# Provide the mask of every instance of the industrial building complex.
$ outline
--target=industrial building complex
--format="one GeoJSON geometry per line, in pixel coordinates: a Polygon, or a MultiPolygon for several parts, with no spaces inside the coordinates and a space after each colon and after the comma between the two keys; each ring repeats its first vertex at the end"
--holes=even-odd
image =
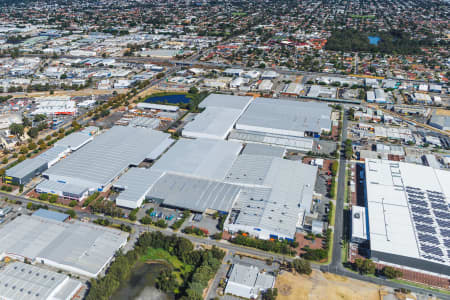
{"type": "Polygon", "coordinates": [[[114,256],[116,251],[125,245],[128,236],[125,232],[78,221],[63,222],[48,218],[22,215],[0,228],[0,255],[2,259],[6,257],[34,263],[40,263],[88,277],[96,277],[108,264],[114,256]]]}
{"type": "Polygon", "coordinates": [[[331,109],[327,104],[312,102],[301,102],[288,100],[265,98],[257,98],[253,100],[249,97],[212,94],[201,103],[200,107],[205,109],[202,113],[198,114],[193,122],[187,124],[183,130],[183,136],[187,137],[196,138],[227,139],[247,143],[257,143],[268,144],[306,151],[310,151],[313,146],[312,137],[318,137],[323,133],[331,132],[331,109]]]}
{"type": "Polygon", "coordinates": [[[366,209],[354,208],[353,219],[352,240],[359,243],[366,241],[370,244],[370,257],[377,261],[450,276],[450,179],[450,172],[426,166],[385,160],[368,159],[365,163],[365,185],[366,209]]]}
{"type": "Polygon", "coordinates": [[[225,139],[229,133],[233,128],[235,123],[247,107],[252,99],[252,97],[240,96],[230,96],[226,95],[212,94],[201,103],[199,107],[205,109],[201,114],[197,115],[194,121],[186,125],[183,131],[183,135],[187,137],[225,139]]]}
{"type": "MultiPolygon", "coordinates": [[[[146,159],[151,160],[156,159],[173,142],[168,134],[158,131],[142,128],[116,126],[95,138],[92,142],[83,147],[44,172],[43,176],[51,182],[61,183],[59,185],[53,183],[54,193],[60,194],[65,192],[72,193],[75,191],[82,193],[87,190],[90,191],[100,191],[110,186],[113,180],[123,173],[130,166],[137,166],[146,159]]],[[[38,189],[43,185],[48,189],[49,183],[44,182],[38,189]]]]}
{"type": "Polygon", "coordinates": [[[53,299],[58,300],[70,300],[74,298],[77,292],[81,289],[82,285],[80,281],[72,279],[67,275],[44,269],[28,264],[20,262],[13,262],[0,269],[0,298],[7,300],[24,299],[49,300],[53,299]]]}

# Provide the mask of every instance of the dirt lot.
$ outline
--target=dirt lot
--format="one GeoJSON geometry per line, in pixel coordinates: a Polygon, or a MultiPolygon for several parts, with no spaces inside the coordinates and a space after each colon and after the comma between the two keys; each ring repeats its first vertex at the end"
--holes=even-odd
{"type": "Polygon", "coordinates": [[[277,300],[332,300],[336,299],[351,300],[378,300],[382,299],[380,295],[380,287],[376,285],[354,280],[328,273],[324,273],[314,270],[311,276],[300,275],[296,275],[286,272],[278,276],[275,287],[278,288],[278,295],[277,300]]]}

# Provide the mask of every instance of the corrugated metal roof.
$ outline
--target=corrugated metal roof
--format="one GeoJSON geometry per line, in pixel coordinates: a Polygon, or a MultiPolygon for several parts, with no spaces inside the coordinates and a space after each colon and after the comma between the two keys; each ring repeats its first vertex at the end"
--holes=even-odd
{"type": "Polygon", "coordinates": [[[247,144],[242,152],[242,154],[255,155],[259,155],[275,157],[283,157],[285,152],[285,148],[267,145],[261,144],[254,144],[250,143],[252,144],[247,144]]]}
{"type": "Polygon", "coordinates": [[[150,170],[152,169],[136,168],[131,168],[112,185],[117,188],[124,189],[119,195],[116,199],[117,203],[120,203],[120,201],[128,201],[137,203],[144,198],[147,193],[156,181],[162,176],[161,172],[150,170]]]}
{"type": "Polygon", "coordinates": [[[211,94],[200,103],[199,107],[203,108],[212,107],[217,107],[233,109],[244,110],[248,105],[253,98],[250,96],[237,96],[221,94],[211,94]]]}
{"type": "Polygon", "coordinates": [[[235,123],[241,115],[242,111],[241,109],[235,109],[219,107],[207,107],[203,112],[195,116],[194,120],[186,125],[183,130],[183,136],[192,137],[200,137],[221,139],[225,139],[229,132],[232,130],[235,123]]]}
{"type": "Polygon", "coordinates": [[[313,139],[309,138],[296,137],[288,136],[284,136],[266,133],[260,132],[253,132],[242,130],[232,130],[229,136],[229,140],[234,140],[253,143],[260,143],[280,146],[292,149],[296,149],[301,150],[308,151],[312,150],[313,144],[313,139]]]}
{"type": "Polygon", "coordinates": [[[129,121],[129,126],[139,127],[155,129],[159,126],[161,122],[160,120],[155,118],[141,117],[136,117],[129,121]]]}
{"type": "Polygon", "coordinates": [[[55,143],[55,146],[61,146],[69,148],[73,150],[76,150],[81,147],[85,144],[93,140],[93,137],[86,133],[80,132],[76,132],[67,136],[55,143]]]}
{"type": "Polygon", "coordinates": [[[21,178],[31,173],[40,168],[44,165],[46,165],[51,162],[58,159],[63,155],[68,152],[67,148],[63,146],[54,146],[46,151],[31,159],[28,159],[7,170],[6,171],[6,175],[16,177],[21,178]]]}
{"type": "Polygon", "coordinates": [[[237,159],[227,175],[225,180],[230,183],[245,184],[249,187],[242,190],[233,208],[241,211],[236,219],[235,224],[255,227],[292,237],[294,236],[299,218],[306,211],[310,210],[315,182],[317,174],[317,167],[279,158],[244,154],[237,159]]]}
{"type": "Polygon", "coordinates": [[[20,178],[24,177],[47,164],[48,163],[45,159],[38,157],[34,157],[36,158],[28,159],[18,164],[11,168],[6,170],[5,174],[7,175],[5,176],[10,176],[20,178]]]}
{"type": "Polygon", "coordinates": [[[34,216],[22,215],[0,227],[0,252],[8,254],[9,253],[26,257],[32,260],[38,257],[59,264],[61,269],[73,268],[77,269],[76,273],[84,274],[93,277],[102,270],[104,266],[114,255],[119,248],[126,243],[128,234],[124,232],[117,230],[77,221],[70,223],[61,222],[34,216]]]}
{"type": "Polygon", "coordinates": [[[331,109],[326,103],[310,102],[302,102],[290,100],[286,100],[266,98],[256,98],[249,106],[238,121],[236,125],[236,129],[246,129],[241,127],[252,127],[261,129],[265,128],[270,131],[275,130],[288,133],[295,136],[295,132],[320,132],[324,129],[331,129],[331,109]]]}
{"type": "Polygon", "coordinates": [[[5,299],[34,299],[38,300],[43,299],[47,299],[58,289],[67,290],[68,287],[71,287],[71,293],[82,285],[79,281],[71,280],[69,285],[66,286],[69,281],[67,275],[55,272],[20,262],[13,262],[5,266],[0,271],[0,298],[5,299]],[[74,286],[72,282],[78,283],[74,286]]]}
{"type": "Polygon", "coordinates": [[[174,105],[164,105],[152,103],[148,103],[142,102],[137,104],[137,108],[142,109],[154,109],[168,111],[178,111],[179,109],[179,107],[174,105]]]}
{"type": "Polygon", "coordinates": [[[48,162],[50,162],[58,159],[69,151],[66,146],[55,145],[55,146],[44,152],[38,156],[40,158],[48,162]]]}
{"type": "Polygon", "coordinates": [[[44,173],[52,180],[58,181],[62,180],[66,182],[91,188],[97,188],[105,186],[123,171],[128,165],[137,165],[145,159],[147,155],[164,143],[170,138],[169,134],[149,129],[119,126],[115,126],[106,132],[98,136],[90,143],[72,154],[67,158],[56,164],[44,173]]]}
{"type": "Polygon", "coordinates": [[[62,222],[63,222],[69,218],[70,216],[66,214],[58,212],[48,210],[44,209],[40,208],[42,209],[39,209],[33,213],[33,216],[37,216],[40,217],[57,221],[62,222]]]}
{"type": "Polygon", "coordinates": [[[61,182],[54,181],[50,180],[44,180],[36,186],[36,190],[40,192],[58,194],[56,193],[63,192],[68,193],[76,195],[81,195],[87,191],[87,188],[83,186],[61,182]]]}
{"type": "Polygon", "coordinates": [[[228,141],[207,139],[179,139],[152,167],[153,170],[164,172],[168,171],[216,180],[222,180],[225,176],[226,172],[228,171],[242,148],[242,144],[228,141]]]}
{"type": "Polygon", "coordinates": [[[225,212],[229,211],[240,190],[239,186],[222,182],[179,175],[167,173],[156,182],[153,187],[147,195],[147,197],[159,199],[163,199],[164,205],[179,207],[195,211],[202,212],[207,209],[211,209],[225,212]]]}
{"type": "Polygon", "coordinates": [[[231,272],[227,284],[225,291],[225,293],[234,295],[245,298],[254,298],[258,297],[259,293],[273,287],[275,282],[275,276],[265,273],[260,272],[259,268],[255,266],[250,265],[250,266],[239,264],[233,264],[231,272]]]}

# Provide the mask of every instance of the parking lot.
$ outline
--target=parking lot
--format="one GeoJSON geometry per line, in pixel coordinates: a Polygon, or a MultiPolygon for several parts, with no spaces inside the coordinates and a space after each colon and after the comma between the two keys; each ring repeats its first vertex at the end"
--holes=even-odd
{"type": "Polygon", "coordinates": [[[147,203],[142,205],[138,212],[137,217],[138,220],[142,219],[146,215],[151,217],[153,222],[157,222],[159,220],[163,220],[170,226],[179,219],[181,218],[180,214],[183,212],[180,210],[167,208],[159,206],[157,203],[147,203]]]}
{"type": "Polygon", "coordinates": [[[182,228],[185,228],[191,226],[199,227],[200,228],[208,230],[209,236],[221,231],[217,228],[218,222],[219,220],[212,217],[208,215],[202,215],[200,221],[196,221],[194,217],[196,215],[192,214],[190,218],[183,224],[182,228]]]}

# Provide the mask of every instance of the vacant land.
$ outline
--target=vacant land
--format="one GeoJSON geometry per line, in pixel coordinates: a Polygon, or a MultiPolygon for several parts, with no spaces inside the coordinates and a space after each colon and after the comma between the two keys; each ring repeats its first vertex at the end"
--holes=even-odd
{"type": "Polygon", "coordinates": [[[310,276],[300,275],[286,272],[278,276],[275,287],[278,288],[278,295],[277,300],[332,300],[336,299],[351,300],[381,300],[380,292],[383,289],[376,285],[355,280],[335,275],[314,270],[310,276]]]}

